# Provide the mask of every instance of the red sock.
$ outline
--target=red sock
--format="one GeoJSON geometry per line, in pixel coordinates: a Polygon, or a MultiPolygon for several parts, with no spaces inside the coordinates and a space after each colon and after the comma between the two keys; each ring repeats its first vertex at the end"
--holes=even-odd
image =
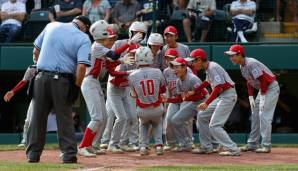
{"type": "Polygon", "coordinates": [[[80,145],[79,144],[79,148],[88,147],[92,145],[92,142],[96,134],[96,132],[94,132],[89,128],[87,127],[85,131],[84,136],[80,145]]]}

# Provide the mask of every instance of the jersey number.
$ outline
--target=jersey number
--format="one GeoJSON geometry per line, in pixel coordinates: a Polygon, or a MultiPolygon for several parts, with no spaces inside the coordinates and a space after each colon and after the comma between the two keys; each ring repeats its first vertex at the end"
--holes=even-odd
{"type": "Polygon", "coordinates": [[[154,81],[152,80],[143,80],[139,83],[141,84],[142,92],[144,97],[150,95],[154,95],[154,81]]]}

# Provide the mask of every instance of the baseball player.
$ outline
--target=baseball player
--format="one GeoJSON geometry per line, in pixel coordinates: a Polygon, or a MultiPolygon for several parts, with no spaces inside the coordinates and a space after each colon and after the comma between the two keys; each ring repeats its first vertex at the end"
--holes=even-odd
{"type": "MultiPolygon", "coordinates": [[[[131,113],[131,108],[126,106],[132,105],[128,103],[129,99],[129,95],[128,94],[130,90],[128,86],[128,81],[126,77],[119,77],[109,76],[109,79],[107,89],[107,98],[106,105],[108,117],[107,120],[107,125],[104,131],[101,142],[104,142],[99,146],[102,148],[109,148],[109,151],[115,153],[123,153],[124,150],[130,152],[138,150],[136,146],[134,148],[130,147],[123,147],[124,142],[121,141],[125,141],[130,138],[128,132],[130,129],[132,117],[131,113]],[[117,112],[118,116],[118,124],[114,123],[116,117],[115,112],[117,112]],[[110,142],[111,136],[117,139],[117,141],[110,142]],[[110,144],[110,146],[105,147],[105,143],[110,144]],[[120,128],[123,127],[122,129],[117,128],[120,123],[120,128]],[[122,109],[125,105],[125,110],[122,109]],[[119,141],[119,137],[120,139],[120,144],[119,141]],[[112,135],[112,131],[114,132],[112,135]]],[[[137,44],[131,44],[128,49],[128,53],[124,56],[130,57],[134,59],[135,50],[141,46],[137,44]]],[[[131,65],[123,64],[119,64],[116,69],[121,71],[128,71],[131,65]]]]}
{"type": "Polygon", "coordinates": [[[151,51],[148,47],[139,47],[136,52],[136,64],[138,65],[138,69],[129,75],[129,83],[132,88],[131,95],[132,97],[136,98],[137,110],[137,115],[140,120],[139,129],[140,127],[140,155],[148,155],[149,153],[148,148],[150,137],[148,133],[148,130],[151,124],[153,131],[153,135],[155,140],[156,154],[161,155],[163,154],[162,143],[163,145],[162,136],[162,116],[163,112],[162,99],[160,94],[166,92],[165,81],[162,72],[158,69],[149,67],[153,62],[153,55],[151,51]]]}
{"type": "Polygon", "coordinates": [[[82,84],[81,90],[91,117],[91,120],[86,129],[82,141],[79,146],[78,153],[79,155],[87,157],[94,157],[98,154],[104,154],[104,151],[100,150],[95,151],[96,154],[92,153],[88,150],[91,146],[95,136],[101,137],[103,131],[106,125],[106,111],[104,97],[99,81],[97,79],[102,69],[103,64],[109,59],[116,60],[120,58],[120,54],[129,47],[129,44],[140,41],[141,35],[137,34],[128,41],[128,43],[120,47],[114,51],[107,48],[111,45],[109,34],[110,30],[107,22],[103,20],[99,20],[93,24],[90,28],[90,32],[93,37],[95,41],[92,46],[91,53],[91,58],[92,66],[87,68],[85,77],[82,84]]]}
{"type": "MultiPolygon", "coordinates": [[[[133,151],[133,149],[139,149],[138,127],[138,118],[136,114],[136,110],[135,99],[134,99],[129,96],[128,97],[130,101],[129,106],[131,111],[131,122],[128,126],[128,132],[129,138],[122,136],[123,139],[119,141],[121,141],[120,146],[123,151],[133,151]]],[[[146,36],[147,30],[147,26],[142,22],[136,21],[134,22],[133,22],[129,29],[129,38],[131,38],[135,35],[138,34],[142,34],[141,42],[146,36]]],[[[117,40],[113,46],[112,48],[113,50],[118,48],[129,41],[129,39],[125,39],[121,40],[117,40]]],[[[106,147],[107,145],[106,138],[103,138],[102,141],[101,147],[106,147]]],[[[130,65],[132,66],[128,66],[127,70],[131,70],[135,69],[135,65],[130,65]]],[[[128,51],[127,50],[122,53],[121,52],[121,57],[124,57],[126,55],[128,51]]],[[[111,101],[107,101],[108,104],[111,101]]],[[[110,106],[114,105],[116,104],[112,104],[110,106]]],[[[108,82],[108,86],[110,85],[108,82]]],[[[135,42],[138,43],[140,42],[135,42]]]]}
{"type": "MultiPolygon", "coordinates": [[[[130,129],[130,125],[132,118],[131,114],[132,112],[130,107],[126,107],[130,105],[129,93],[130,89],[128,86],[128,81],[127,77],[120,77],[114,76],[110,74],[109,79],[107,90],[107,96],[108,94],[106,106],[110,113],[107,114],[110,116],[116,116],[115,122],[111,131],[111,137],[109,142],[108,151],[114,153],[123,153],[124,150],[130,152],[135,151],[138,149],[130,148],[124,148],[120,146],[122,146],[120,141],[123,140],[128,139],[128,130],[130,129]]],[[[125,64],[119,64],[116,69],[121,72],[132,72],[132,70],[128,71],[129,67],[125,64]]],[[[132,44],[129,48],[128,55],[134,57],[134,53],[139,46],[138,44],[132,44]]]]}
{"type": "MultiPolygon", "coordinates": [[[[218,64],[214,62],[207,60],[205,51],[201,49],[194,49],[187,60],[192,62],[192,67],[198,70],[202,69],[206,71],[206,79],[200,86],[195,89],[195,92],[199,91],[203,89],[209,85],[212,87],[212,92],[208,98],[208,99],[198,105],[197,107],[199,111],[197,117],[197,124],[199,129],[200,135],[201,148],[207,153],[213,152],[213,149],[211,135],[215,138],[216,141],[224,147],[227,151],[220,152],[219,155],[224,156],[240,156],[240,150],[237,146],[231,139],[227,133],[223,128],[235,104],[237,99],[237,95],[234,86],[235,83],[233,82],[227,72],[218,64]]],[[[192,152],[202,154],[201,149],[192,152]]]]}
{"type": "Polygon", "coordinates": [[[161,53],[161,48],[162,48],[164,44],[164,40],[162,35],[158,33],[151,33],[148,39],[147,45],[151,50],[153,54],[154,58],[153,65],[152,63],[151,67],[161,69],[159,70],[164,70],[166,68],[166,64],[164,60],[164,58],[161,53]]]}
{"type": "MultiPolygon", "coordinates": [[[[166,82],[167,91],[166,93],[166,97],[171,98],[175,96],[176,94],[176,81],[178,78],[175,73],[173,69],[170,66],[170,61],[172,61],[176,58],[178,57],[178,53],[175,48],[170,48],[166,50],[164,58],[168,66],[163,72],[164,77],[166,82]]],[[[165,139],[166,145],[165,143],[164,150],[166,151],[170,150],[176,146],[174,145],[178,142],[175,139],[172,126],[170,123],[170,119],[171,120],[173,115],[178,111],[180,107],[180,103],[168,103],[164,124],[165,132],[165,139]]]]}
{"type": "MultiPolygon", "coordinates": [[[[4,97],[4,101],[9,102],[14,95],[19,91],[24,88],[27,84],[29,82],[34,78],[37,73],[36,65],[30,65],[27,69],[22,80],[11,90],[6,93],[4,97]]],[[[26,117],[23,129],[23,138],[21,142],[18,146],[19,147],[24,147],[26,142],[27,136],[27,132],[30,121],[31,118],[33,101],[31,100],[28,108],[26,117]]]]}
{"type": "Polygon", "coordinates": [[[173,48],[177,50],[179,58],[180,57],[185,58],[189,57],[190,52],[189,47],[181,43],[177,42],[178,37],[178,33],[177,29],[173,26],[169,26],[167,27],[166,27],[163,34],[165,41],[166,45],[164,46],[163,46],[161,54],[164,56],[165,52],[168,48],[173,48]]]}
{"type": "Polygon", "coordinates": [[[180,107],[178,111],[172,115],[172,119],[168,121],[172,126],[173,124],[172,130],[173,128],[174,135],[178,141],[179,146],[173,149],[171,149],[175,152],[190,151],[192,150],[192,140],[187,136],[189,132],[188,127],[188,123],[197,113],[196,106],[203,101],[208,93],[207,89],[202,89],[196,93],[188,94],[196,88],[200,86],[202,82],[199,78],[190,71],[188,73],[187,61],[183,58],[179,57],[169,63],[173,66],[174,71],[178,78],[176,82],[176,96],[168,99],[164,99],[165,102],[180,103],[180,107]]]}
{"type": "Polygon", "coordinates": [[[243,46],[236,44],[231,46],[229,50],[224,53],[229,56],[231,61],[235,64],[240,65],[240,69],[243,77],[247,80],[247,85],[250,105],[252,114],[251,121],[251,130],[247,145],[241,148],[242,151],[254,151],[258,153],[271,153],[271,135],[272,125],[271,125],[274,113],[275,108],[279,97],[280,89],[277,81],[275,76],[264,64],[257,60],[253,58],[246,57],[243,46]],[[254,101],[254,89],[258,89],[259,91],[257,96],[254,101]],[[260,134],[262,138],[261,146],[262,147],[258,148],[260,134]]]}
{"type": "MultiPolygon", "coordinates": [[[[168,48],[174,48],[178,52],[178,56],[183,58],[187,58],[189,56],[190,52],[189,47],[181,43],[177,42],[178,37],[178,33],[177,29],[173,26],[169,26],[167,27],[166,27],[163,34],[165,41],[166,45],[162,48],[161,55],[164,56],[165,52],[168,48]]],[[[192,138],[193,120],[190,120],[189,123],[189,135],[192,140],[192,138]]]]}

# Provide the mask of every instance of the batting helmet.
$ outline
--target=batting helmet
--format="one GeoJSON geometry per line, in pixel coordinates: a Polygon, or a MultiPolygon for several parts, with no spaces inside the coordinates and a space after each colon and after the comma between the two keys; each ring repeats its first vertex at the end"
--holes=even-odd
{"type": "Polygon", "coordinates": [[[129,37],[131,38],[133,35],[132,31],[139,32],[141,32],[145,34],[147,33],[147,27],[144,23],[139,21],[134,21],[136,22],[133,22],[129,28],[129,37]]]}
{"type": "Polygon", "coordinates": [[[93,36],[94,40],[103,39],[109,38],[109,34],[108,29],[109,25],[108,24],[105,20],[99,20],[92,24],[89,31],[92,36],[93,36]]]}
{"type": "Polygon", "coordinates": [[[161,34],[157,33],[151,33],[148,39],[147,45],[148,44],[149,45],[152,45],[163,46],[164,44],[163,36],[161,34]]]}
{"type": "Polygon", "coordinates": [[[143,65],[149,65],[153,64],[153,54],[150,49],[151,48],[145,47],[141,47],[136,50],[135,59],[136,57],[136,63],[138,66],[143,65]]]}

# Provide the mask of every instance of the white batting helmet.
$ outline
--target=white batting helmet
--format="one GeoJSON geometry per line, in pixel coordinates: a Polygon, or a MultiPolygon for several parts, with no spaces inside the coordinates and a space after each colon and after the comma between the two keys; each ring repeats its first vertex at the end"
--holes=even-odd
{"type": "Polygon", "coordinates": [[[90,29],[89,30],[90,34],[93,36],[94,40],[103,39],[109,38],[109,34],[108,30],[109,24],[104,20],[99,20],[97,21],[91,25],[90,29]]]}
{"type": "Polygon", "coordinates": [[[164,40],[162,35],[158,33],[151,33],[148,39],[147,45],[148,44],[149,45],[154,45],[163,46],[164,44],[164,40]]]}
{"type": "Polygon", "coordinates": [[[130,39],[133,35],[132,36],[132,31],[141,32],[145,34],[147,33],[147,27],[144,23],[139,21],[134,21],[136,22],[133,22],[129,28],[129,35],[130,39]]]}
{"type": "Polygon", "coordinates": [[[153,64],[153,54],[150,49],[151,48],[145,47],[141,47],[137,49],[135,55],[136,64],[139,66],[142,65],[149,65],[153,64]]]}

